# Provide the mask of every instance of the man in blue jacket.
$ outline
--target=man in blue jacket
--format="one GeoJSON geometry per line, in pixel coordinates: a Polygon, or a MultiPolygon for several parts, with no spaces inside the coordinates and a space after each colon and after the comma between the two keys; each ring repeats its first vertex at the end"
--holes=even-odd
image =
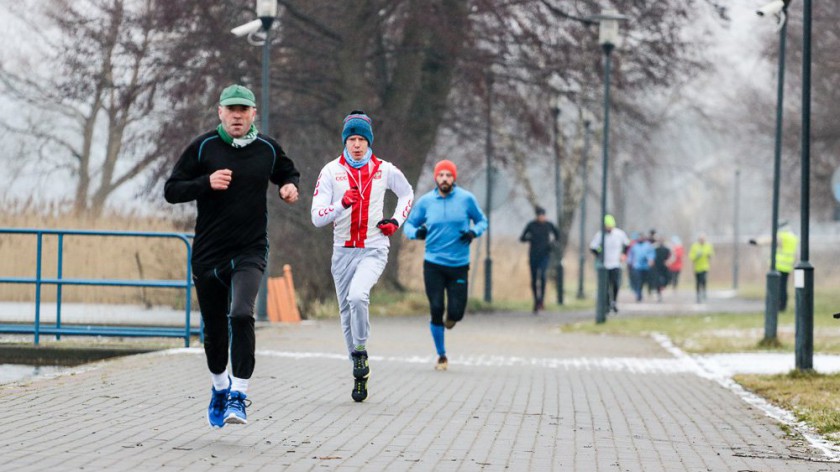
{"type": "Polygon", "coordinates": [[[404,226],[404,233],[410,239],[425,240],[424,277],[426,292],[430,305],[431,319],[430,328],[438,356],[436,370],[446,370],[448,366],[444,341],[444,328],[451,329],[463,318],[467,302],[470,253],[470,242],[487,230],[488,222],[473,194],[455,185],[458,167],[449,160],[442,160],[435,165],[434,174],[436,188],[421,197],[415,204],[404,226]]]}
{"type": "Polygon", "coordinates": [[[629,251],[627,260],[627,264],[633,268],[632,276],[634,280],[631,281],[635,294],[637,302],[642,302],[643,290],[645,284],[650,284],[651,270],[655,262],[655,250],[651,242],[648,238],[641,236],[632,246],[629,251]]]}

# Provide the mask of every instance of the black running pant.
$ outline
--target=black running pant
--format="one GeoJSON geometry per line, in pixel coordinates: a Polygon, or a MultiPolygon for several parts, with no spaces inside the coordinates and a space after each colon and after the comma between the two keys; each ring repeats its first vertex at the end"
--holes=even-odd
{"type": "Polygon", "coordinates": [[[612,303],[616,303],[620,285],[621,281],[621,267],[607,270],[608,294],[607,307],[611,307],[612,303]]]}
{"type": "Polygon", "coordinates": [[[460,321],[463,317],[466,309],[468,290],[468,276],[469,265],[458,267],[450,267],[424,261],[424,278],[426,293],[430,305],[431,323],[442,327],[445,310],[450,321],[460,321]]]}
{"type": "Polygon", "coordinates": [[[788,302],[788,289],[787,284],[789,273],[787,272],[779,272],[781,277],[779,282],[780,286],[780,290],[779,311],[786,311],[787,306],[788,302]]]}
{"type": "Polygon", "coordinates": [[[671,276],[670,279],[671,284],[675,290],[677,288],[680,271],[676,270],[678,271],[670,271],[671,276]]]}
{"type": "Polygon", "coordinates": [[[529,257],[529,261],[531,278],[531,288],[535,305],[542,304],[544,301],[546,282],[546,274],[549,261],[549,255],[547,254],[543,256],[535,256],[529,257]]]}
{"type": "Polygon", "coordinates": [[[204,347],[209,370],[215,374],[222,374],[227,368],[229,348],[233,377],[249,379],[253,373],[255,362],[255,325],[254,310],[256,298],[267,261],[261,256],[239,256],[225,264],[215,267],[194,267],[193,277],[204,325],[204,347]]]}
{"type": "Polygon", "coordinates": [[[707,278],[707,274],[708,273],[705,271],[695,273],[696,287],[696,291],[698,299],[702,297],[705,298],[706,292],[707,278]]]}

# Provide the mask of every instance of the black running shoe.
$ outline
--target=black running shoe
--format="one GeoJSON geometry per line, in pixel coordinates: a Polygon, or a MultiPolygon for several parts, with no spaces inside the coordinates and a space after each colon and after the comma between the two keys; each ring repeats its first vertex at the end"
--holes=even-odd
{"type": "Polygon", "coordinates": [[[353,390],[351,396],[355,402],[362,402],[366,400],[368,396],[367,384],[368,378],[355,378],[353,390]]]}
{"type": "Polygon", "coordinates": [[[368,355],[366,351],[355,351],[351,354],[353,362],[353,374],[354,378],[359,379],[367,379],[370,375],[370,370],[368,358],[368,355]]]}

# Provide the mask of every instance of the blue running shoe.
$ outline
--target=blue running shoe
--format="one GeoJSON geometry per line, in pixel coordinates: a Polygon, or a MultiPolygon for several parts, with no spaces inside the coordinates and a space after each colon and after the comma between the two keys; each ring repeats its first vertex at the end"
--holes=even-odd
{"type": "Polygon", "coordinates": [[[225,412],[228,401],[228,397],[230,393],[230,388],[218,391],[213,387],[211,385],[211,400],[207,412],[207,417],[209,425],[213,428],[222,428],[225,423],[225,412]]]}
{"type": "Polygon", "coordinates": [[[246,405],[247,394],[239,391],[231,391],[227,401],[226,408],[224,414],[224,424],[247,424],[246,406],[250,406],[250,401],[248,401],[248,405],[246,405]]]}

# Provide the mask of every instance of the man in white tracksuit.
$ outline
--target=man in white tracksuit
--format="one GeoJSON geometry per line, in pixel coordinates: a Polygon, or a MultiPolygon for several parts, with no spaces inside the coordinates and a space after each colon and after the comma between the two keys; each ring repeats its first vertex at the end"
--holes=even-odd
{"type": "Polygon", "coordinates": [[[362,111],[354,110],[344,120],[342,135],[345,147],[341,155],[323,167],[315,187],[311,211],[312,222],[318,228],[333,222],[334,230],[334,244],[331,269],[336,289],[342,327],[347,347],[353,363],[354,386],[351,398],[361,403],[368,397],[367,386],[370,370],[366,345],[370,330],[369,315],[369,293],[386,266],[390,243],[389,238],[407,218],[414,198],[413,189],[403,174],[396,166],[375,156],[372,151],[373,135],[370,118],[362,111]],[[383,219],[385,190],[391,190],[399,198],[392,218],[383,219]]]}

